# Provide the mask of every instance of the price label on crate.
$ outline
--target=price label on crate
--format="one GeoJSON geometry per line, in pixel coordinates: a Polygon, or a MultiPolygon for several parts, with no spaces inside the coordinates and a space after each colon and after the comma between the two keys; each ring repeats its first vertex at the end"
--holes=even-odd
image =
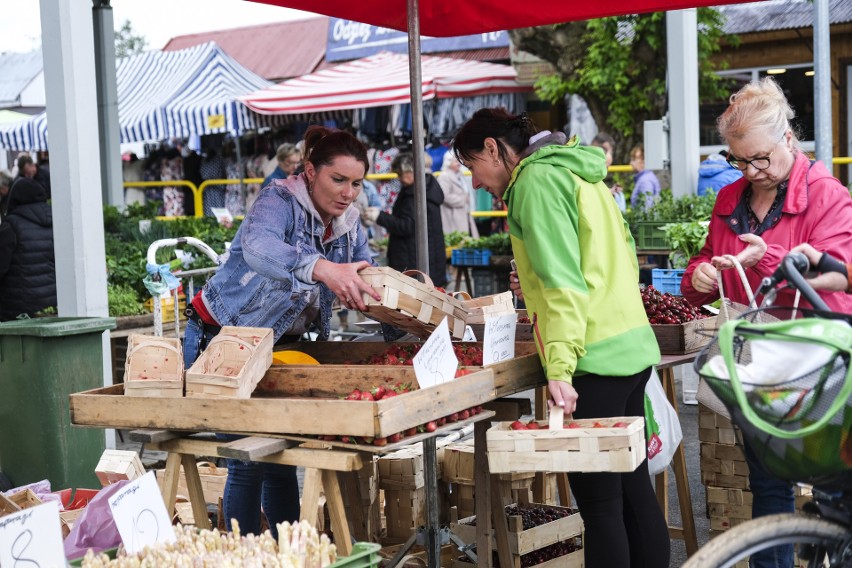
{"type": "Polygon", "coordinates": [[[158,543],[169,543],[177,540],[153,471],[150,471],[143,476],[129,483],[110,498],[109,505],[123,543],[128,552],[131,556],[146,547],[158,543]]]}
{"type": "Polygon", "coordinates": [[[454,352],[449,332],[447,318],[444,318],[414,357],[413,362],[416,378],[421,389],[435,386],[453,379],[458,366],[458,360],[454,352]]]}
{"type": "Polygon", "coordinates": [[[19,567],[58,567],[65,566],[66,562],[61,534],[58,504],[55,500],[0,518],[0,566],[19,567]]]}
{"type": "Polygon", "coordinates": [[[514,358],[515,352],[515,338],[517,314],[513,312],[508,314],[485,318],[483,344],[483,365],[485,366],[514,358]]]}

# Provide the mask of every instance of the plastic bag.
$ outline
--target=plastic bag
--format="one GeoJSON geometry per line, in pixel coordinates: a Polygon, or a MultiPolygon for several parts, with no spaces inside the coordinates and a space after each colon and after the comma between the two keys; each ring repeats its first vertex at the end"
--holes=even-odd
{"type": "Polygon", "coordinates": [[[655,475],[663,472],[673,459],[674,453],[682,439],[682,431],[678,416],[665,394],[656,370],[652,370],[651,376],[646,384],[645,395],[645,414],[648,466],[650,475],[655,475]]]}
{"type": "Polygon", "coordinates": [[[96,553],[121,545],[121,539],[108,502],[113,495],[130,482],[129,480],[122,480],[109,485],[98,492],[78,518],[69,534],[64,541],[64,551],[67,559],[72,560],[84,556],[90,547],[96,553]]]}

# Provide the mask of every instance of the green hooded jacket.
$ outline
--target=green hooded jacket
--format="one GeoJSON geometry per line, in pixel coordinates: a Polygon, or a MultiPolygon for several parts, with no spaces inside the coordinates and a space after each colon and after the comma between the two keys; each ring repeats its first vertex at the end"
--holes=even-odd
{"type": "Polygon", "coordinates": [[[638,285],[638,266],[633,238],[609,190],[602,181],[607,173],[602,149],[580,145],[575,137],[566,143],[564,135],[558,133],[549,135],[530,146],[515,169],[503,198],[508,207],[508,220],[514,256],[539,355],[548,379],[571,382],[574,375],[590,373],[609,376],[630,376],[660,361],[658,345],[645,313],[638,285]]]}

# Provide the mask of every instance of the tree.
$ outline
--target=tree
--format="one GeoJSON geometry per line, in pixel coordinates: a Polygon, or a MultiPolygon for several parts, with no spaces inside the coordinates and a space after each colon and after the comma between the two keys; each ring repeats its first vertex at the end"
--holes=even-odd
{"type": "Polygon", "coordinates": [[[144,36],[136,34],[129,20],[125,20],[120,29],[114,32],[115,36],[115,49],[117,58],[121,58],[136,54],[142,53],[147,47],[147,41],[144,36]]]}
{"type": "MultiPolygon", "coordinates": [[[[536,83],[536,91],[540,97],[553,103],[560,102],[566,93],[574,93],[583,97],[600,129],[608,132],[616,139],[618,146],[616,162],[627,163],[630,148],[641,140],[644,120],[660,119],[667,109],[666,75],[667,71],[665,13],[622,16],[514,30],[510,34],[516,47],[551,63],[556,69],[556,74],[540,78],[536,83]]],[[[710,55],[720,50],[723,20],[721,13],[711,8],[698,8],[698,44],[699,90],[702,100],[717,100],[727,94],[727,83],[715,73],[710,55]]],[[[729,42],[736,43],[736,38],[726,37],[729,42]]]]}

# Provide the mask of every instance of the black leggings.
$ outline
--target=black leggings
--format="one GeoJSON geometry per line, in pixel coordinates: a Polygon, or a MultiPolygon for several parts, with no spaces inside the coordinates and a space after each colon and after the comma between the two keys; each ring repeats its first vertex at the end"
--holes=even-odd
{"type": "MultiPolygon", "coordinates": [[[[584,550],[586,568],[668,568],[670,560],[670,543],[666,521],[660,508],[649,476],[647,459],[635,471],[628,473],[569,473],[569,481],[585,525],[584,550]]],[[[588,374],[574,377],[573,385],[578,393],[577,406],[573,418],[602,418],[620,416],[644,416],[644,391],[651,372],[650,368],[635,375],[626,377],[612,377],[588,374]]]]}

